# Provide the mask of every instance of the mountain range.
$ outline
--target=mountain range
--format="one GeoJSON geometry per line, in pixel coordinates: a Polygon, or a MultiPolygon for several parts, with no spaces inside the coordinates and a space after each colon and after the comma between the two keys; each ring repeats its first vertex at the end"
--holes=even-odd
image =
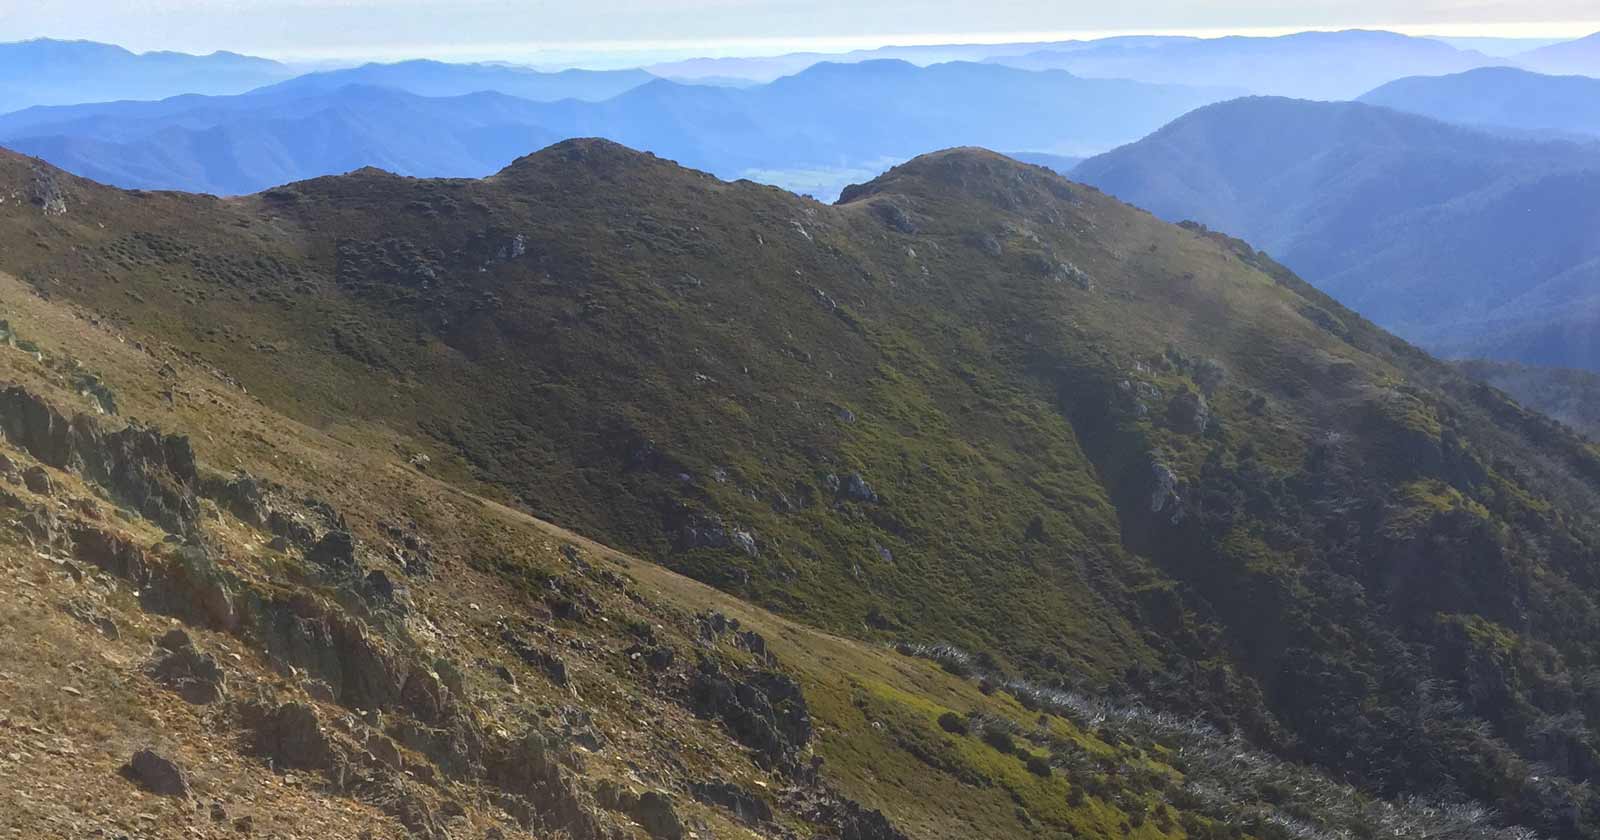
{"type": "Polygon", "coordinates": [[[1339,32],[1309,32],[1277,37],[1232,36],[1219,38],[1147,37],[1114,38],[991,58],[987,61],[1030,70],[1061,69],[1084,77],[1136,79],[1151,82],[1192,84],[1237,89],[1257,94],[1332,100],[1350,99],[1388,81],[1407,76],[1447,74],[1504,62],[1473,51],[1462,50],[1432,39],[1410,37],[1388,32],[1354,30],[1339,32]]]}
{"type": "Polygon", "coordinates": [[[224,52],[201,56],[170,52],[133,53],[118,46],[90,42],[41,39],[0,44],[0,114],[33,106],[134,99],[149,100],[184,94],[232,95],[288,79],[297,74],[293,68],[274,61],[224,52]]]}
{"type": "Polygon", "coordinates": [[[741,89],[652,81],[601,102],[534,102],[492,93],[437,98],[370,86],[325,87],[342,78],[374,78],[375,70],[301,80],[235,97],[183,97],[156,102],[34,108],[0,117],[0,143],[84,175],[125,187],[237,194],[370,165],[407,175],[476,177],[491,174],[524,150],[567,137],[603,136],[733,178],[758,175],[775,184],[816,171],[843,173],[817,191],[835,195],[863,167],[877,168],[933,148],[971,144],[1069,155],[1098,151],[1138,138],[1194,107],[1226,97],[1228,91],[1077,78],[1060,71],[1037,73],[990,65],[954,63],[921,68],[901,61],[877,61],[854,64],[823,64],[763,86],[741,89]]]}
{"type": "Polygon", "coordinates": [[[1600,346],[1595,343],[1597,242],[1592,233],[1600,213],[1600,145],[1508,138],[1360,103],[1323,103],[1252,97],[1211,106],[1187,115],[1143,140],[1085,162],[1072,175],[1169,220],[1193,220],[1255,243],[1344,303],[1437,353],[1600,370],[1600,346]]]}
{"type": "Polygon", "coordinates": [[[288,819],[333,836],[376,827],[421,836],[566,832],[570,837],[811,836],[868,838],[1407,836],[1427,830],[1475,840],[1595,836],[1596,707],[1600,463],[1588,442],[1370,324],[1243,241],[1165,222],[1042,169],[969,148],[924,155],[848,191],[832,207],[752,183],[730,183],[601,140],[560,142],[482,180],[424,180],[365,170],[234,199],[114,190],[14,154],[0,157],[0,294],[7,319],[0,418],[16,526],[0,530],[6,662],[5,720],[30,740],[4,757],[18,805],[0,811],[18,829],[133,821],[165,839],[250,817],[256,828],[288,819]]]}
{"type": "Polygon", "coordinates": [[[1437,77],[1412,77],[1393,81],[1363,95],[1357,101],[1419,114],[1452,123],[1494,130],[1510,130],[1524,134],[1600,138],[1600,79],[1581,76],[1548,76],[1508,67],[1496,67],[1437,77]]]}
{"type": "Polygon", "coordinates": [[[254,91],[259,96],[327,94],[352,86],[386,88],[428,97],[454,97],[487,92],[538,102],[551,102],[566,99],[597,101],[610,98],[651,81],[656,77],[642,70],[595,71],[579,69],[545,72],[512,65],[447,63],[427,60],[413,60],[391,63],[370,63],[357,67],[309,73],[254,91]]]}
{"type": "Polygon", "coordinates": [[[1518,63],[1530,69],[1553,74],[1577,74],[1593,76],[1600,76],[1600,32],[1586,37],[1551,45],[1524,53],[1516,57],[1518,63]]]}

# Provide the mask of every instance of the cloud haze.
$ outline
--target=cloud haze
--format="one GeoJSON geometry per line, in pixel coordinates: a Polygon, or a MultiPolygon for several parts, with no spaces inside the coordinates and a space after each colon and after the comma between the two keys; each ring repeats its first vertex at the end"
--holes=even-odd
{"type": "Polygon", "coordinates": [[[1144,31],[1194,31],[1198,34],[1380,25],[1414,32],[1574,37],[1600,27],[1600,14],[1591,0],[1341,0],[1286,4],[1278,0],[1222,0],[1200,4],[1184,0],[1134,0],[1116,4],[1041,0],[887,0],[879,3],[856,0],[463,0],[0,0],[0,41],[43,36],[103,40],[139,49],[232,50],[294,56],[373,55],[388,53],[495,56],[544,47],[598,51],[625,49],[669,50],[686,42],[727,49],[766,45],[777,51],[804,47],[857,46],[958,37],[1053,36],[1144,31]]]}

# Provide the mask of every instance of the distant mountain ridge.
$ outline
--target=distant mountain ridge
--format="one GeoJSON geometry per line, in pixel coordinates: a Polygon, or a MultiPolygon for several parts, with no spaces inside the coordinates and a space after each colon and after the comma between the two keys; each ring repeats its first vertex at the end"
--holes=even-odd
{"type": "Polygon", "coordinates": [[[1551,45],[1520,54],[1515,59],[1520,65],[1546,73],[1600,76],[1600,31],[1586,37],[1551,45]]]}
{"type": "Polygon", "coordinates": [[[482,92],[492,92],[537,102],[573,99],[596,101],[607,99],[657,78],[644,70],[595,71],[579,69],[545,72],[511,65],[447,63],[427,60],[412,60],[393,63],[370,63],[358,67],[310,73],[256,91],[263,95],[323,93],[354,85],[386,87],[426,97],[450,97],[482,92]]]}
{"type": "Polygon", "coordinates": [[[93,42],[41,39],[0,44],[0,114],[32,106],[132,99],[156,99],[191,93],[219,95],[237,94],[294,76],[292,67],[273,61],[224,51],[202,56],[171,52],[154,52],[137,54],[117,46],[93,42]]]}
{"type": "Polygon", "coordinates": [[[1396,78],[1457,72],[1506,62],[1427,38],[1417,38],[1384,31],[1349,30],[1338,32],[1307,32],[1275,37],[1232,36],[1217,38],[1115,38],[987,60],[1024,69],[1063,69],[1084,77],[1136,79],[1156,83],[1172,83],[1181,79],[1187,84],[1234,88],[1257,94],[1331,100],[1349,99],[1396,78]]]}
{"type": "Polygon", "coordinates": [[[1411,77],[1390,82],[1361,96],[1358,101],[1428,116],[1446,122],[1488,128],[1502,128],[1528,132],[1546,131],[1600,136],[1600,79],[1581,76],[1550,76],[1510,67],[1492,67],[1439,77],[1411,77]]]}
{"type": "Polygon", "coordinates": [[[838,181],[814,186],[816,193],[834,194],[863,170],[875,170],[934,148],[975,145],[1068,155],[1091,153],[1139,138],[1190,109],[1230,96],[1229,91],[1078,78],[1062,71],[1034,72],[978,63],[951,63],[922,68],[898,60],[821,65],[769,84],[746,89],[685,85],[657,78],[602,102],[564,101],[540,103],[498,94],[429,98],[383,87],[347,86],[323,92],[324,81],[297,81],[234,97],[182,97],[167,101],[39,108],[0,117],[0,143],[116,186],[236,194],[368,165],[416,176],[479,177],[493,173],[519,154],[564,137],[606,137],[731,179],[758,175],[772,183],[838,170],[838,181]]]}
{"type": "Polygon", "coordinates": [[[1211,106],[1187,115],[1143,140],[1085,162],[1072,175],[1170,220],[1192,219],[1256,244],[1350,307],[1439,353],[1600,370],[1600,238],[1600,146],[1506,138],[1362,103],[1323,103],[1252,97],[1211,106]]]}

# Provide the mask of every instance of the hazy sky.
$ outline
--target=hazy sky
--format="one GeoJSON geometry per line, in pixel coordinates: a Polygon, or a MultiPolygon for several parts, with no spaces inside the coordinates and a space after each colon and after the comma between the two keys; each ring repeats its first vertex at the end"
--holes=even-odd
{"type": "Polygon", "coordinates": [[[546,57],[625,50],[753,53],[958,40],[1021,40],[1143,32],[1244,33],[1277,34],[1300,29],[1360,26],[1390,28],[1415,34],[1574,37],[1600,29],[1600,0],[1119,0],[597,0],[0,0],[0,41],[45,36],[110,41],[135,49],[230,50],[295,58],[431,55],[441,57],[527,59],[544,49],[546,57]]]}

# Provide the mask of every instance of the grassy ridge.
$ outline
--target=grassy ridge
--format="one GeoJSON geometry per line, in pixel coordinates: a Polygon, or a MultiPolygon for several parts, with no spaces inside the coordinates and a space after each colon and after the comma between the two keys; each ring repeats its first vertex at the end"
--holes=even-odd
{"type": "MultiPolygon", "coordinates": [[[[53,173],[68,213],[45,216],[24,201],[0,206],[0,263],[43,289],[208,359],[274,407],[338,434],[377,422],[401,437],[398,455],[429,454],[432,470],[807,622],[861,638],[949,641],[983,655],[990,669],[1146,701],[1195,716],[1382,794],[1437,792],[1484,801],[1536,829],[1582,837],[1598,803],[1581,783],[1600,762],[1592,701],[1600,623],[1593,576],[1597,456],[1587,443],[1364,322],[1243,243],[1195,227],[1177,228],[1040,169],[971,149],[924,156],[824,206],[769,188],[723,182],[599,141],[572,141],[532,155],[487,181],[419,181],[370,172],[297,184],[239,201],[111,192],[53,173]]],[[[943,712],[862,682],[859,699],[891,721],[936,719],[943,712]]],[[[23,198],[40,177],[27,161],[6,160],[5,176],[23,198]]],[[[978,759],[935,738],[923,746],[953,768],[978,759]]]]}

